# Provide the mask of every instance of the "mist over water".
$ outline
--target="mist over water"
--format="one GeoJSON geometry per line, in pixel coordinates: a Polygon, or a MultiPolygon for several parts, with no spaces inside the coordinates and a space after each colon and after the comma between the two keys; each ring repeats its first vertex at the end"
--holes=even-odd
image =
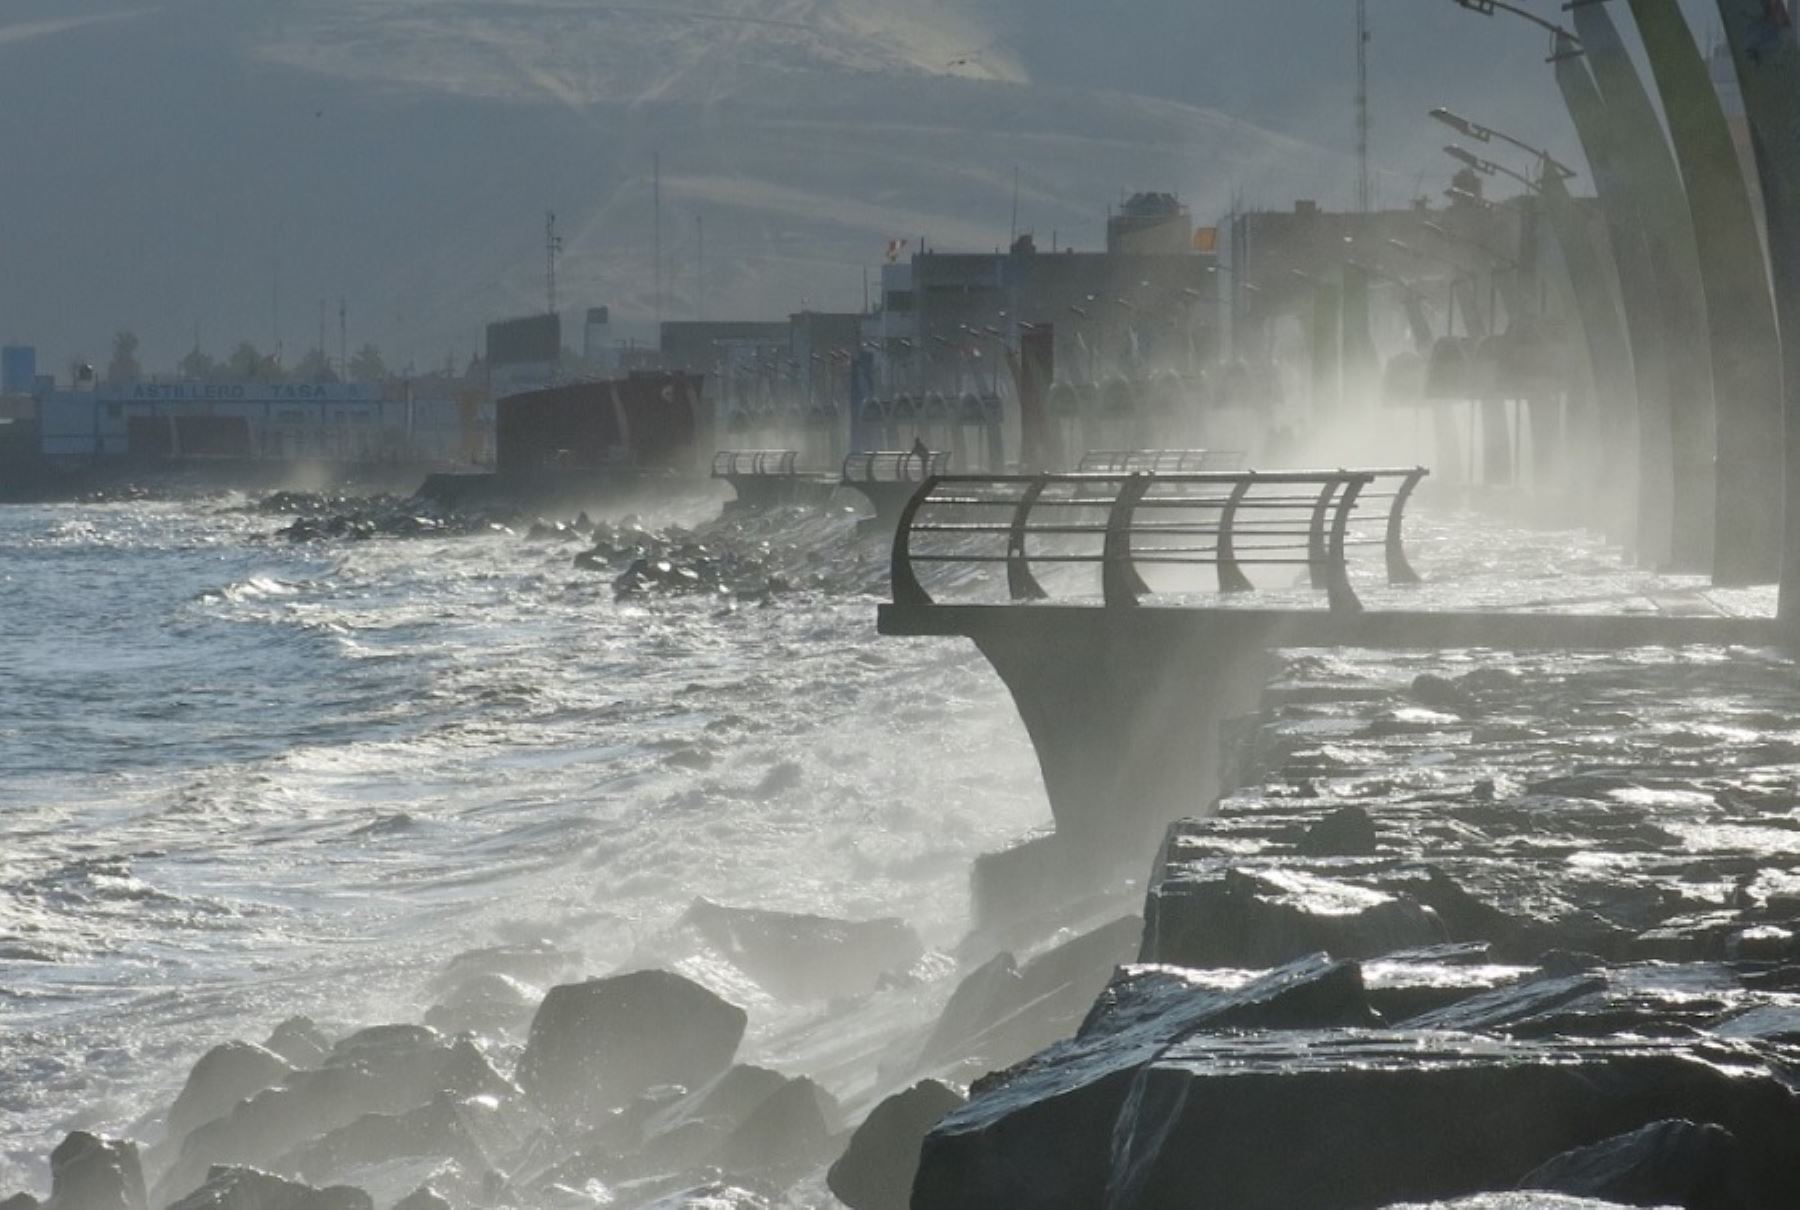
{"type": "MultiPolygon", "coordinates": [[[[267,537],[281,521],[234,506],[132,504],[0,510],[0,697],[0,1190],[41,1187],[43,1157],[63,1131],[83,1125],[131,1135],[140,1116],[166,1104],[194,1057],[227,1037],[261,1038],[277,1020],[305,1011],[336,1031],[423,1014],[429,978],[451,955],[481,945],[543,938],[582,957],[576,974],[613,970],[702,895],[718,902],[855,917],[904,916],[934,947],[954,944],[967,924],[969,860],[1048,820],[1034,760],[1003,688],[967,644],[875,641],[872,597],[814,592],[732,609],[714,597],[615,602],[610,576],[575,570],[569,543],[529,544],[512,532],[458,539],[293,545],[267,537]]],[[[797,526],[789,538],[854,548],[846,521],[797,526]]],[[[779,1015],[766,1003],[753,1016],[747,1056],[779,1015]]]]}
{"type": "MultiPolygon", "coordinates": [[[[813,1075],[850,1103],[878,1092],[875,1059],[903,1031],[932,1021],[968,960],[970,863],[1050,821],[1035,759],[1003,685],[968,643],[876,638],[886,547],[841,512],[787,510],[702,533],[804,570],[798,591],[759,605],[710,594],[616,598],[612,575],[573,566],[582,544],[498,529],[474,536],[293,543],[273,536],[287,519],[225,501],[0,509],[0,685],[0,1189],[44,1188],[44,1154],[75,1127],[147,1140],[194,1059],[219,1041],[263,1038],[277,1021],[306,1012],[335,1037],[369,1024],[422,1019],[451,957],[487,945],[542,941],[573,957],[559,982],[645,965],[671,966],[751,1010],[742,1060],[813,1075]],[[917,983],[820,1017],[820,1003],[785,1002],[728,964],[669,947],[670,927],[696,899],[857,919],[900,916],[929,947],[917,983]]],[[[1365,771],[1423,792],[1622,763],[1655,769],[1654,791],[1678,805],[1724,791],[1763,794],[1790,744],[1788,663],[1701,650],[1670,656],[1301,653],[1288,662],[1288,681],[1404,686],[1418,673],[1491,668],[1537,681],[1542,740],[1524,772],[1491,748],[1420,748],[1403,768],[1365,771]]],[[[1370,608],[1519,608],[1587,612],[1701,608],[1767,614],[1774,590],[1717,591],[1702,579],[1644,573],[1592,532],[1523,530],[1438,506],[1408,520],[1408,547],[1427,584],[1388,589],[1367,552],[1355,582],[1370,608]]],[[[1260,568],[1258,602],[1318,607],[1302,575],[1260,568]]],[[[1338,776],[1355,783],[1361,765],[1346,748],[1338,776]]],[[[686,507],[690,524],[717,509],[710,499],[686,507]]],[[[992,594],[972,580],[945,591],[992,594]]],[[[1343,726],[1367,724],[1353,701],[1343,726]]]]}

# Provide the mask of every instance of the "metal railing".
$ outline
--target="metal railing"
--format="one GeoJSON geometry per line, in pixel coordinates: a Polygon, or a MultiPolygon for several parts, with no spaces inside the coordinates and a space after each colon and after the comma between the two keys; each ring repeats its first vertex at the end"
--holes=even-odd
{"type": "Polygon", "coordinates": [[[1136,450],[1092,450],[1083,455],[1077,467],[1077,474],[1120,474],[1143,473],[1164,475],[1242,469],[1245,455],[1243,451],[1196,449],[1140,449],[1136,450]]]}
{"type": "Polygon", "coordinates": [[[942,475],[948,468],[951,456],[948,451],[867,451],[850,453],[843,462],[842,481],[846,484],[923,482],[933,476],[942,475]]]}
{"type": "Polygon", "coordinates": [[[1306,567],[1312,587],[1326,592],[1332,611],[1356,612],[1363,608],[1350,582],[1349,552],[1358,547],[1382,546],[1390,584],[1418,583],[1403,546],[1403,518],[1408,502],[1428,471],[1422,468],[1145,474],[938,475],[925,480],[900,517],[892,553],[892,585],[897,605],[935,604],[918,577],[918,564],[1003,565],[1012,601],[1042,600],[1049,595],[1033,570],[1035,565],[1098,564],[1105,605],[1132,606],[1152,591],[1139,572],[1145,567],[1213,567],[1220,593],[1253,591],[1246,566],[1306,567]],[[1385,527],[1353,529],[1360,508],[1386,501],[1385,527]]]}
{"type": "Polygon", "coordinates": [[[713,461],[711,474],[714,479],[729,479],[735,477],[791,477],[796,475],[799,452],[794,450],[726,450],[717,452],[713,461]]]}

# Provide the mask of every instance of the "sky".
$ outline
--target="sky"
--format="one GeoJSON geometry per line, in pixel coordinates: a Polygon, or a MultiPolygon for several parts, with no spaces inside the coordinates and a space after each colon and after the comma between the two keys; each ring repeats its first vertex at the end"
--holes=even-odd
{"type": "MultiPolygon", "coordinates": [[[[655,318],[764,318],[804,309],[855,309],[890,237],[978,251],[1006,241],[1016,169],[1022,227],[1064,244],[1099,245],[1108,206],[1137,189],[1176,190],[1205,223],[1234,204],[1283,208],[1302,196],[1345,207],[1354,195],[1354,38],[1351,0],[649,0],[0,0],[0,341],[38,344],[41,366],[62,373],[73,357],[104,363],[116,330],[137,332],[148,368],[169,368],[196,342],[219,356],[246,339],[295,361],[321,340],[337,356],[341,301],[351,350],[373,341],[393,366],[427,370],[477,351],[485,321],[545,308],[544,215],[554,209],[563,243],[557,303],[572,334],[581,307],[608,304],[625,336],[650,339],[655,318]],[[663,292],[654,291],[653,165],[661,162],[663,292]]],[[[1570,164],[1581,158],[1544,64],[1545,39],[1523,22],[1462,11],[1453,0],[1369,0],[1376,200],[1390,206],[1443,188],[1446,132],[1423,115],[1439,103],[1540,142],[1570,164]]],[[[1553,0],[1523,0],[1552,20],[1562,16],[1553,0]]],[[[1683,5],[1706,40],[1705,5],[1683,5]]]]}

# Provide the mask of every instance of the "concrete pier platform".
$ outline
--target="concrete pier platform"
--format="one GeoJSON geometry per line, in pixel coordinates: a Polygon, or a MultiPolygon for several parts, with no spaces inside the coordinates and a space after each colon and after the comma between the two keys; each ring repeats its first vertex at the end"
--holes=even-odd
{"type": "Polygon", "coordinates": [[[1330,610],[1140,606],[889,604],[880,607],[879,630],[886,636],[971,639],[1006,683],[1036,751],[1060,842],[1097,870],[1150,848],[1174,819],[1207,813],[1220,790],[1222,726],[1259,709],[1273,651],[1298,648],[1451,649],[1601,651],[1694,645],[1779,648],[1792,637],[1771,618],[1675,615],[1330,610]]]}

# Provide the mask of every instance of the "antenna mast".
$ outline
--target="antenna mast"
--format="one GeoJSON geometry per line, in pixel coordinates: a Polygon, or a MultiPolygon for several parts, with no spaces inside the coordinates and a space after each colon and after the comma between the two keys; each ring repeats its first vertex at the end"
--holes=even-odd
{"type": "Polygon", "coordinates": [[[662,284],[661,231],[660,175],[660,151],[653,156],[653,307],[655,323],[659,341],[661,328],[663,295],[662,284]]]}
{"type": "Polygon", "coordinates": [[[545,228],[546,275],[548,314],[557,313],[556,268],[557,260],[562,250],[562,239],[556,232],[556,217],[553,211],[547,211],[545,228]]]}
{"type": "Polygon", "coordinates": [[[1371,130],[1368,51],[1371,40],[1367,11],[1367,0],[1355,0],[1356,34],[1357,83],[1356,108],[1358,172],[1357,191],[1357,204],[1359,212],[1368,213],[1372,206],[1372,197],[1370,163],[1370,134],[1371,130]]]}

